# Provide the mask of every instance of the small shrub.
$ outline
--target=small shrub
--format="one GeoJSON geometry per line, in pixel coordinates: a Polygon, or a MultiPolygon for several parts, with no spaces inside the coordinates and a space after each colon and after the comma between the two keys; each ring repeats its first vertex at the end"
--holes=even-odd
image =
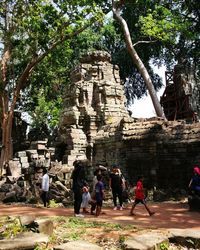
{"type": "Polygon", "coordinates": [[[164,242],[166,243],[161,243],[160,246],[160,250],[168,250],[169,248],[169,242],[164,242]]]}
{"type": "Polygon", "coordinates": [[[49,207],[52,208],[56,208],[60,207],[58,203],[55,203],[57,202],[53,199],[49,201],[49,207]]]}

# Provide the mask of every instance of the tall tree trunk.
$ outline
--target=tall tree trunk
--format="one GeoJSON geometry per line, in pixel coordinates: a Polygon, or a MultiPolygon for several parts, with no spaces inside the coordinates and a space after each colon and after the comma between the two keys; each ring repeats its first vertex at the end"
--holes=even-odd
{"type": "Polygon", "coordinates": [[[156,114],[158,117],[162,117],[165,119],[166,119],[160,103],[157,96],[152,82],[149,74],[145,66],[134,48],[131,38],[128,26],[125,20],[121,17],[120,12],[121,9],[120,8],[122,5],[118,2],[113,1],[112,4],[113,8],[112,8],[114,16],[119,22],[120,23],[123,30],[126,42],[127,48],[128,51],[131,56],[134,63],[138,69],[140,73],[143,78],[150,95],[156,114]]]}
{"type": "Polygon", "coordinates": [[[4,116],[2,124],[2,145],[0,162],[1,170],[0,176],[2,175],[3,169],[4,166],[6,162],[8,162],[11,158],[12,160],[13,153],[12,136],[12,132],[13,116],[13,112],[8,112],[10,113],[4,114],[4,116]]]}

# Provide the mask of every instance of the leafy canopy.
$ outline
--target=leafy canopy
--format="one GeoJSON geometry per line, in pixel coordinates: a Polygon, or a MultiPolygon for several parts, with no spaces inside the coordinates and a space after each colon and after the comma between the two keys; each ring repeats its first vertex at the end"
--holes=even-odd
{"type": "MultiPolygon", "coordinates": [[[[104,14],[107,10],[107,5],[101,1],[83,0],[71,0],[67,1],[59,0],[22,0],[18,1],[12,0],[2,0],[0,4],[0,57],[1,63],[5,61],[4,72],[0,74],[0,87],[1,95],[9,99],[10,108],[14,97],[18,98],[17,108],[27,107],[25,109],[33,110],[38,104],[37,89],[44,89],[43,96],[47,103],[53,100],[52,90],[56,85],[58,90],[64,82],[67,82],[67,77],[65,73],[71,66],[71,50],[69,44],[70,40],[76,36],[92,24],[96,22],[102,22],[104,14]],[[32,101],[29,95],[33,95],[32,101]]],[[[54,91],[59,95],[57,100],[59,104],[60,93],[54,91]]]]}

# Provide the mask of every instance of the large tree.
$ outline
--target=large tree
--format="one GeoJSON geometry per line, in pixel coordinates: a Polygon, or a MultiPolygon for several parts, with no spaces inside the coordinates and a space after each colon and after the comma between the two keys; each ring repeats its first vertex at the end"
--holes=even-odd
{"type": "MultiPolygon", "coordinates": [[[[123,1],[123,5],[117,5],[120,9],[120,14],[127,24],[133,45],[143,62],[151,77],[155,89],[159,88],[161,84],[159,77],[152,73],[152,64],[159,67],[161,64],[165,65],[168,70],[172,70],[176,60],[177,60],[181,57],[185,57],[193,63],[196,68],[196,72],[199,73],[199,37],[200,3],[198,0],[188,1],[155,0],[155,1],[148,0],[132,1],[127,0],[123,1]]],[[[121,44],[117,48],[117,53],[115,53],[114,59],[119,62],[121,75],[123,79],[127,78],[126,85],[126,93],[129,101],[133,101],[133,98],[140,97],[145,93],[146,89],[143,78],[142,78],[127,52],[121,44]]],[[[123,33],[120,25],[116,22],[115,26],[118,34],[123,33]]]]}
{"type": "Polygon", "coordinates": [[[2,143],[0,164],[1,168],[5,162],[12,158],[12,127],[14,111],[22,93],[30,84],[32,75],[39,63],[43,61],[56,47],[80,33],[96,21],[101,21],[103,14],[102,10],[99,5],[102,1],[72,0],[65,1],[59,0],[52,1],[48,0],[44,1],[42,0],[32,1],[22,0],[18,1],[14,0],[2,0],[0,4],[0,89],[0,120],[2,131],[2,143]]]}
{"type": "Polygon", "coordinates": [[[133,61],[141,75],[144,80],[145,83],[148,90],[154,106],[157,116],[165,118],[165,116],[160,103],[159,102],[155,89],[151,80],[151,78],[142,60],[134,47],[131,37],[129,29],[127,23],[120,13],[125,1],[116,1],[112,0],[112,8],[114,16],[119,22],[123,30],[126,42],[127,48],[128,51],[133,61]]]}

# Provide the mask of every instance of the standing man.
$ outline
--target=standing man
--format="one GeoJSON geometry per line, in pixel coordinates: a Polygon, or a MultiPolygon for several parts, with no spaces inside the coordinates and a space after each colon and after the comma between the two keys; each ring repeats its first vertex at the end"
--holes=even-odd
{"type": "Polygon", "coordinates": [[[123,177],[119,168],[116,164],[113,164],[112,171],[110,175],[109,182],[109,187],[111,188],[112,192],[114,206],[113,210],[117,210],[117,197],[119,200],[119,205],[120,205],[119,209],[122,210],[123,210],[122,204],[123,202],[122,194],[124,185],[124,181],[123,177]]]}
{"type": "Polygon", "coordinates": [[[71,179],[73,180],[72,189],[74,193],[74,216],[77,217],[84,217],[81,213],[80,215],[80,211],[82,200],[82,189],[84,185],[85,181],[85,171],[83,163],[80,161],[77,160],[73,163],[74,169],[72,173],[71,179]]]}
{"type": "Polygon", "coordinates": [[[49,199],[48,195],[49,189],[49,174],[48,176],[47,170],[45,167],[43,170],[42,185],[42,193],[41,197],[45,208],[46,206],[47,208],[47,203],[49,203],[49,199]]]}

